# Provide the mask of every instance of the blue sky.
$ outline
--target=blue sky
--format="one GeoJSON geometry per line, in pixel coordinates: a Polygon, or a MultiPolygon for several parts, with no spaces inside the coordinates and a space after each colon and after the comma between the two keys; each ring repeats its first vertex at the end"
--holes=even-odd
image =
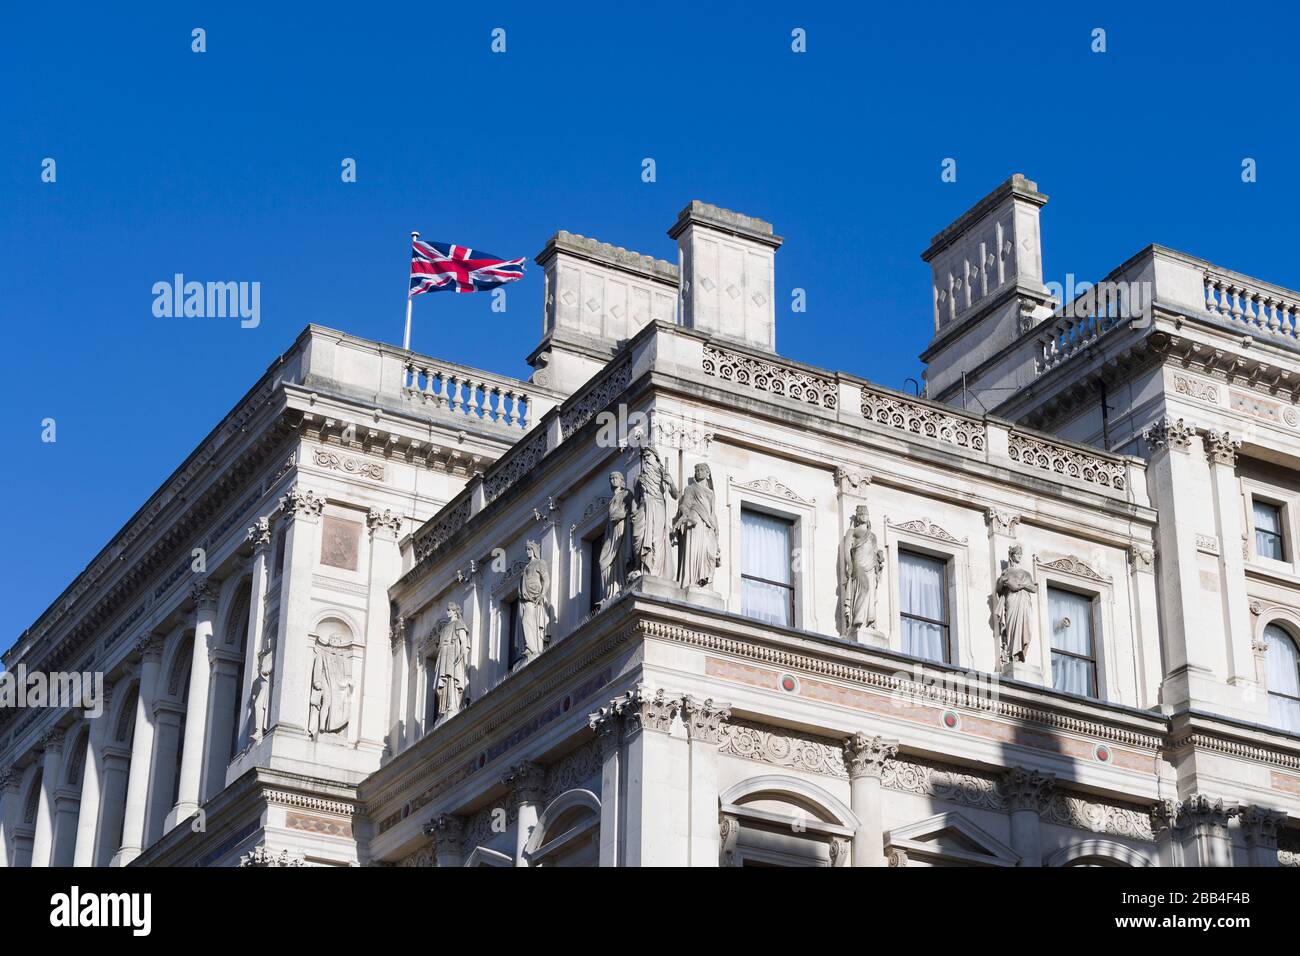
{"type": "Polygon", "coordinates": [[[540,333],[540,272],[530,258],[561,228],[672,260],[676,250],[664,232],[692,197],[769,219],[787,242],[777,255],[778,304],[797,286],[807,290],[808,312],[777,316],[781,353],[900,388],[931,336],[927,267],[917,258],[934,233],[1012,172],[1023,171],[1053,198],[1043,212],[1046,278],[1097,278],[1149,242],[1160,242],[1293,288],[1299,286],[1295,15],[1256,5],[1135,11],[1130,4],[956,6],[855,4],[818,12],[798,3],[516,4],[437,6],[321,3],[8,4],[0,15],[0,305],[7,334],[0,379],[8,540],[1,557],[0,647],[6,647],[65,587],[309,321],[400,344],[409,231],[531,260],[504,316],[489,311],[489,296],[428,295],[416,302],[416,349],[518,376],[540,333]],[[198,280],[261,282],[261,325],[244,330],[233,320],[153,317],[151,286],[179,272],[198,280]],[[357,183],[340,181],[342,158],[357,160],[357,183]],[[1242,158],[1257,160],[1258,182],[1241,182],[1242,158]],[[192,28],[206,29],[207,52],[191,53],[192,28]],[[807,53],[791,52],[793,28],[807,30],[807,53]],[[1091,53],[1091,30],[1105,28],[1107,52],[1091,53]],[[57,442],[41,442],[42,419],[57,420],[57,442]],[[57,182],[41,183],[43,158],[56,159],[57,182]],[[494,27],[506,29],[506,53],[489,50],[494,27]],[[944,158],[957,159],[957,182],[940,181],[944,158]],[[655,158],[657,182],[641,182],[643,158],[655,158]]]}

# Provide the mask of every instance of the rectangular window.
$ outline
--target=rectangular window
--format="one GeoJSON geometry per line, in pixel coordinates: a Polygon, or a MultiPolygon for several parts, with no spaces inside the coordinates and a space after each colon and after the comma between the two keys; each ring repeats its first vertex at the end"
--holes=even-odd
{"type": "Polygon", "coordinates": [[[1096,662],[1093,629],[1093,600],[1089,595],[1048,587],[1052,682],[1055,689],[1083,696],[1093,697],[1097,696],[1096,675],[1096,662]]]}
{"type": "Polygon", "coordinates": [[[741,516],[742,526],[741,558],[742,614],[778,626],[792,627],[794,623],[794,603],[795,593],[792,564],[793,521],[742,508],[741,516]]]}
{"type": "Polygon", "coordinates": [[[1286,561],[1281,506],[1257,499],[1252,499],[1255,535],[1255,548],[1257,555],[1279,561],[1286,561]]]}
{"type": "Polygon", "coordinates": [[[933,661],[946,662],[950,661],[949,640],[950,634],[947,593],[947,561],[900,549],[899,556],[900,581],[899,586],[901,637],[902,649],[905,653],[933,661]]]}
{"type": "Polygon", "coordinates": [[[603,533],[590,541],[588,547],[588,580],[587,584],[589,593],[588,611],[595,611],[602,597],[602,576],[600,564],[600,557],[605,538],[603,533]]]}
{"type": "Polygon", "coordinates": [[[506,643],[506,656],[508,669],[512,669],[522,656],[523,639],[518,597],[516,596],[504,602],[502,608],[503,632],[506,643]]]}

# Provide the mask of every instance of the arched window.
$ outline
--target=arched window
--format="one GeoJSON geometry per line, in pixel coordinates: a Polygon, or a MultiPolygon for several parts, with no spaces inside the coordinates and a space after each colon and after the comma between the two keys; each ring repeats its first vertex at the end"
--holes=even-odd
{"type": "Polygon", "coordinates": [[[1276,623],[1265,627],[1264,637],[1267,646],[1266,659],[1267,665],[1266,676],[1271,724],[1292,733],[1300,733],[1300,652],[1292,635],[1276,623]]]}

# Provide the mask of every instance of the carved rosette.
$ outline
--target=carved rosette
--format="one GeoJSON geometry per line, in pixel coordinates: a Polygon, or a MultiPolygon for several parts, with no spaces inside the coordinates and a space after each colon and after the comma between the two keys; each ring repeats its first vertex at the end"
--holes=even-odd
{"type": "Polygon", "coordinates": [[[681,708],[681,697],[670,697],[663,688],[652,690],[645,685],[638,685],[612,703],[625,719],[625,731],[629,737],[642,729],[664,733],[670,732],[674,718],[681,708]]]}
{"type": "Polygon", "coordinates": [[[1211,465],[1220,464],[1231,467],[1235,466],[1237,453],[1242,443],[1237,439],[1233,439],[1228,431],[1218,431],[1212,429],[1202,432],[1207,457],[1211,465]]]}
{"type": "Polygon", "coordinates": [[[466,827],[464,818],[453,814],[441,814],[429,822],[424,828],[425,835],[433,839],[436,855],[453,854],[459,856],[462,850],[466,827]]]}
{"type": "Polygon", "coordinates": [[[220,592],[219,586],[210,579],[204,578],[194,583],[190,590],[190,598],[200,610],[214,611],[218,605],[220,592]]]}
{"type": "Polygon", "coordinates": [[[1001,534],[1014,537],[1017,533],[1020,520],[1020,516],[1013,513],[1000,511],[991,507],[985,511],[985,520],[990,534],[1001,534]]]}
{"type": "Polygon", "coordinates": [[[502,776],[502,784],[514,790],[517,805],[542,803],[545,781],[545,768],[532,761],[523,761],[510,767],[502,776]]]}
{"type": "Polygon", "coordinates": [[[1044,807],[1050,798],[1056,780],[1052,774],[1044,774],[1018,767],[1013,767],[1000,776],[999,785],[1012,811],[1027,810],[1038,812],[1044,807]]]}
{"type": "Polygon", "coordinates": [[[846,738],[843,743],[843,754],[850,778],[871,777],[879,779],[883,774],[886,763],[897,755],[899,746],[897,741],[884,738],[880,735],[870,736],[861,731],[846,738]]]}
{"type": "Polygon", "coordinates": [[[258,846],[249,853],[242,856],[238,865],[242,868],[301,867],[306,865],[303,856],[286,850],[278,852],[273,851],[264,846],[258,846]]]}
{"type": "Polygon", "coordinates": [[[246,536],[246,541],[253,545],[255,550],[261,550],[269,547],[271,540],[271,523],[268,517],[258,517],[252,526],[247,529],[246,536]]]}
{"type": "Polygon", "coordinates": [[[381,533],[388,535],[393,541],[398,537],[403,519],[401,515],[394,515],[389,509],[379,510],[370,510],[367,516],[367,523],[371,537],[381,533]]]}
{"type": "Polygon", "coordinates": [[[300,519],[317,520],[324,513],[325,499],[314,492],[296,484],[286,492],[279,500],[279,509],[292,519],[300,519]]]}
{"type": "Polygon", "coordinates": [[[712,699],[700,700],[689,695],[682,698],[681,706],[683,719],[690,739],[716,745],[722,741],[724,723],[729,720],[731,715],[730,707],[726,705],[716,705],[712,699]]]}
{"type": "Polygon", "coordinates": [[[1286,824],[1287,814],[1262,807],[1248,806],[1240,809],[1239,818],[1245,840],[1248,846],[1264,849],[1274,850],[1278,849],[1278,832],[1286,824]]]}
{"type": "Polygon", "coordinates": [[[1142,432],[1142,436],[1153,451],[1170,450],[1189,451],[1195,429],[1187,424],[1180,418],[1176,420],[1164,417],[1151,424],[1142,432]]]}

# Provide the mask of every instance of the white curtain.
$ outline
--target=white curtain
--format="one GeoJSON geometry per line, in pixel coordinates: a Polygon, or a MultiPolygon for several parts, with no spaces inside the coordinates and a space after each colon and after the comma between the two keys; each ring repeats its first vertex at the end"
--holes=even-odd
{"type": "Polygon", "coordinates": [[[1284,561],[1283,542],[1281,524],[1281,510],[1275,506],[1261,501],[1253,501],[1256,553],[1262,556],[1284,561]]]}
{"type": "Polygon", "coordinates": [[[1266,652],[1266,681],[1269,694],[1270,724],[1294,733],[1300,733],[1300,653],[1295,642],[1286,631],[1276,625],[1269,625],[1264,632],[1265,640],[1268,648],[1266,652]]]}
{"type": "Polygon", "coordinates": [[[1095,666],[1092,627],[1092,599],[1087,596],[1057,589],[1049,588],[1049,622],[1052,648],[1085,658],[1085,660],[1053,652],[1051,661],[1053,685],[1056,689],[1084,696],[1093,696],[1095,666]]]}
{"type": "Polygon", "coordinates": [[[947,629],[943,624],[930,622],[946,622],[946,565],[944,561],[900,550],[899,557],[900,580],[899,584],[902,640],[902,650],[906,653],[930,660],[944,662],[948,660],[946,633],[947,629]],[[907,615],[930,620],[921,621],[907,615]]]}
{"type": "Polygon", "coordinates": [[[792,626],[791,613],[793,582],[790,521],[748,510],[742,510],[741,572],[742,576],[742,613],[753,618],[781,626],[792,626]]]}

